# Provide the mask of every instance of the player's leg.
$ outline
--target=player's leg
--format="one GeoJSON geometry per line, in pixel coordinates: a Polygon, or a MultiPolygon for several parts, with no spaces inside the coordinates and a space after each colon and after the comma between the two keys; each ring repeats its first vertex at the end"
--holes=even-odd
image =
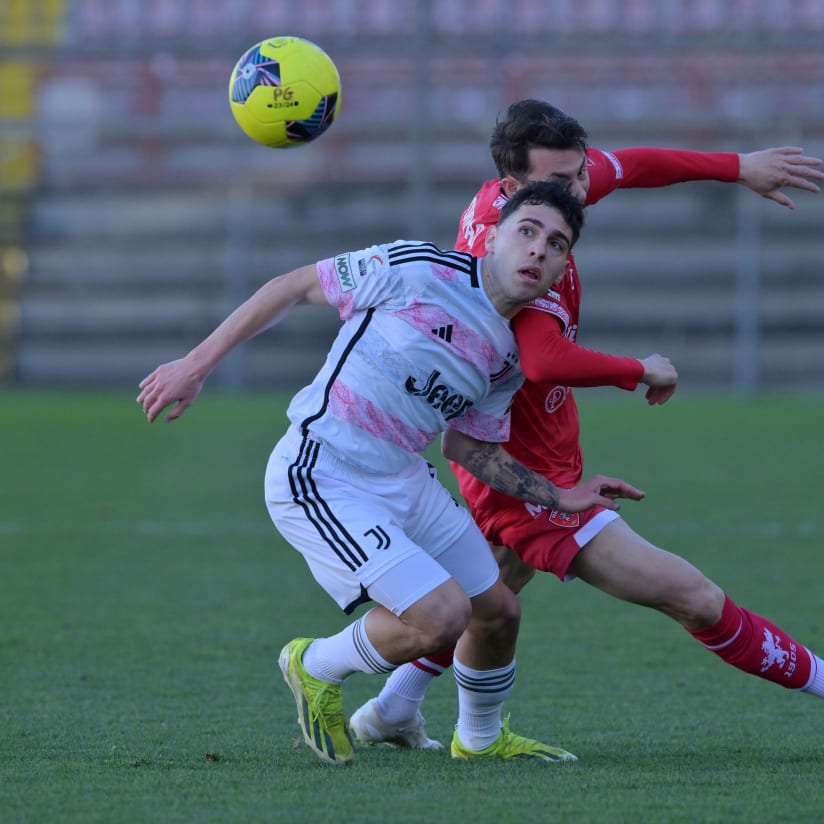
{"type": "MultiPolygon", "coordinates": [[[[544,510],[538,512],[515,501],[512,506],[497,512],[493,523],[488,523],[487,536],[493,538],[500,547],[494,551],[509,584],[502,587],[508,593],[521,589],[533,577],[536,570],[551,571],[563,580],[567,577],[568,565],[583,544],[618,516],[613,513],[597,508],[589,512],[573,515],[544,510]],[[504,546],[514,547],[514,551],[504,550],[504,546]]],[[[574,760],[575,756],[556,748],[544,747],[536,742],[514,736],[505,727],[500,739],[491,745],[491,749],[502,745],[510,753],[501,757],[523,757],[525,753],[548,760],[574,760]]],[[[472,621],[459,642],[454,664],[455,676],[460,686],[466,681],[462,659],[468,644],[473,642],[472,621]]],[[[452,746],[453,757],[471,757],[456,739],[465,735],[460,722],[452,746]]],[[[474,730],[476,747],[484,740],[474,730]]],[[[498,677],[504,678],[506,671],[502,669],[498,677]]],[[[474,734],[470,728],[466,734],[474,734]]]]}
{"type": "MultiPolygon", "coordinates": [[[[513,659],[520,614],[518,602],[500,581],[497,568],[485,542],[473,523],[467,518],[465,534],[437,555],[437,561],[458,581],[471,598],[472,608],[468,631],[473,641],[466,646],[468,665],[481,671],[478,676],[484,683],[487,679],[486,671],[501,669],[512,673],[496,680],[486,691],[481,712],[487,719],[493,740],[500,734],[499,712],[511,689],[514,673],[513,659]]],[[[386,685],[380,694],[359,708],[349,721],[357,739],[363,743],[386,743],[398,746],[420,749],[440,749],[441,743],[426,736],[423,717],[418,711],[423,695],[411,697],[386,685]]],[[[465,712],[458,718],[473,714],[475,705],[469,696],[462,700],[459,692],[459,705],[465,712]]],[[[399,670],[410,669],[410,665],[403,665],[399,670]]],[[[452,643],[448,648],[451,652],[456,647],[452,643]]]]}
{"type": "MultiPolygon", "coordinates": [[[[334,636],[320,639],[296,639],[285,646],[278,661],[284,676],[293,693],[306,742],[322,760],[343,764],[354,756],[343,712],[342,681],[354,671],[388,673],[399,663],[454,643],[467,625],[472,607],[467,594],[445,569],[410,538],[399,523],[419,496],[418,486],[430,483],[425,469],[385,480],[380,490],[376,478],[364,478],[332,457],[316,450],[310,463],[303,460],[305,452],[286,441],[278,445],[270,460],[266,478],[266,502],[277,529],[303,556],[317,582],[347,613],[368,598],[381,604],[334,636]]],[[[442,516],[444,534],[449,537],[465,528],[466,517],[455,519],[454,506],[442,516]]],[[[493,581],[498,570],[490,554],[485,575],[493,581]]]]}
{"type": "MultiPolygon", "coordinates": [[[[460,689],[465,692],[463,703],[464,711],[459,719],[455,738],[473,744],[474,749],[485,749],[497,738],[498,716],[504,699],[508,696],[514,681],[514,661],[518,627],[489,627],[487,616],[498,616],[511,613],[514,602],[509,593],[517,594],[535,574],[535,570],[525,564],[506,547],[491,547],[502,577],[492,589],[473,601],[473,617],[458,644],[434,659],[448,666],[455,662],[455,677],[460,689]],[[473,689],[474,682],[479,676],[472,671],[495,671],[493,677],[502,684],[502,692],[491,691],[485,687],[473,689]]],[[[432,656],[419,659],[404,667],[413,667],[418,671],[432,661],[432,656]]],[[[556,755],[562,757],[563,751],[552,748],[556,755]]],[[[422,702],[426,689],[419,695],[422,702]]]]}
{"type": "MultiPolygon", "coordinates": [[[[430,647],[430,650],[446,649],[443,653],[431,652],[410,663],[403,664],[392,672],[380,693],[357,709],[350,719],[350,725],[358,741],[373,744],[382,743],[414,749],[438,749],[442,746],[440,742],[427,736],[420,708],[439,656],[444,656],[444,666],[439,668],[438,674],[451,665],[455,647],[454,642],[430,647]]],[[[468,577],[465,571],[461,577],[461,584],[470,594],[481,593],[493,587],[498,576],[497,568],[484,543],[484,552],[477,553],[463,545],[467,539],[462,534],[452,545],[437,555],[438,562],[447,569],[456,557],[471,573],[468,577]],[[462,560],[471,558],[471,563],[462,560]]],[[[511,604],[501,603],[496,611],[492,606],[483,616],[488,619],[482,630],[487,633],[493,646],[498,638],[503,638],[504,658],[510,655],[518,627],[519,610],[513,613],[511,604]]],[[[476,541],[478,532],[467,516],[464,530],[476,541]]]]}
{"type": "Polygon", "coordinates": [[[597,534],[579,551],[569,565],[568,572],[604,592],[620,599],[659,610],[680,623],[688,630],[695,630],[712,625],[720,618],[724,600],[724,592],[685,559],[654,546],[632,530],[623,520],[617,518],[597,534]]]}
{"type": "MultiPolygon", "coordinates": [[[[378,704],[382,705],[385,717],[382,723],[371,723],[372,735],[383,734],[390,736],[397,745],[405,746],[400,741],[406,740],[411,748],[437,748],[439,744],[426,736],[423,727],[412,729],[408,721],[419,709],[432,682],[452,666],[455,650],[453,645],[441,652],[421,657],[399,667],[390,674],[377,699],[378,704]],[[404,728],[404,733],[399,733],[392,728],[396,724],[404,728]],[[380,728],[385,733],[377,733],[380,728]]],[[[537,571],[523,563],[514,552],[503,546],[491,546],[492,551],[500,570],[503,581],[512,592],[519,593],[537,571]]],[[[372,698],[367,709],[362,708],[352,716],[353,729],[361,724],[361,718],[366,714],[373,716],[381,711],[373,704],[377,700],[372,698]]],[[[364,728],[363,735],[370,734],[364,728]]]]}
{"type": "Polygon", "coordinates": [[[467,759],[482,757],[507,759],[526,758],[549,762],[574,761],[576,757],[565,750],[514,734],[502,718],[503,704],[513,691],[515,679],[515,648],[519,615],[518,599],[499,577],[493,587],[472,599],[472,615],[467,628],[456,645],[453,668],[459,696],[459,715],[451,744],[452,758],[467,759]],[[512,617],[503,622],[499,619],[501,615],[512,617]]]}
{"type": "Polygon", "coordinates": [[[538,570],[522,561],[514,551],[505,546],[491,546],[492,551],[500,570],[503,581],[510,590],[517,595],[534,577],[538,570]]]}
{"type": "Polygon", "coordinates": [[[624,521],[616,520],[601,531],[578,553],[570,566],[570,572],[599,589],[623,600],[654,608],[676,620],[701,643],[728,663],[746,672],[793,689],[800,689],[824,697],[824,661],[764,617],[736,605],[724,591],[685,559],[654,546],[638,535],[624,521]]]}
{"type": "MultiPolygon", "coordinates": [[[[462,759],[482,757],[501,758],[529,758],[549,762],[574,760],[574,756],[564,750],[512,733],[502,719],[503,704],[513,690],[515,675],[514,653],[520,616],[518,599],[503,582],[482,535],[470,520],[464,535],[436,556],[439,563],[460,583],[472,600],[472,612],[467,629],[457,644],[454,662],[454,671],[459,697],[459,715],[451,746],[453,757],[462,759]],[[485,558],[492,562],[490,579],[478,575],[478,564],[485,558]]],[[[385,716],[386,706],[379,695],[357,711],[350,722],[359,740],[371,743],[383,742],[416,746],[389,728],[385,716]]],[[[406,706],[407,716],[395,718],[396,725],[413,728],[415,717],[423,725],[415,702],[406,706]]],[[[403,708],[403,703],[395,701],[389,707],[390,712],[403,708]]]]}
{"type": "MultiPolygon", "coordinates": [[[[399,667],[391,673],[377,697],[369,700],[353,714],[350,722],[359,740],[371,743],[387,743],[414,748],[435,748],[441,745],[426,735],[420,708],[429,687],[435,678],[439,677],[453,664],[454,646],[439,653],[424,656],[399,667]]],[[[540,523],[520,502],[514,501],[510,511],[496,510],[493,533],[498,537],[505,536],[512,540],[523,531],[530,536],[541,536],[547,527],[556,529],[549,520],[553,513],[547,511],[540,523]]],[[[493,553],[500,568],[503,581],[513,593],[518,593],[535,574],[535,569],[519,559],[517,555],[504,546],[491,546],[493,553]]],[[[567,527],[570,521],[565,519],[562,524],[567,527]]]]}
{"type": "Polygon", "coordinates": [[[377,696],[368,700],[352,714],[349,723],[356,738],[360,743],[378,744],[383,743],[405,748],[418,749],[441,749],[441,741],[429,737],[425,727],[425,719],[419,710],[432,681],[452,666],[454,655],[454,645],[450,645],[445,652],[418,657],[415,661],[401,665],[391,672],[377,696]]]}
{"type": "MultiPolygon", "coordinates": [[[[353,758],[352,742],[345,720],[342,691],[342,682],[354,672],[387,673],[403,662],[439,645],[452,644],[469,617],[470,609],[469,598],[452,579],[437,586],[398,615],[383,606],[377,606],[333,636],[294,639],[285,645],[279,657],[279,666],[296,702],[298,718],[306,742],[322,760],[335,764],[346,763],[353,758]]],[[[428,563],[435,563],[422,552],[420,557],[409,558],[392,567],[375,582],[375,597],[391,604],[395,599],[391,592],[403,590],[410,580],[426,581],[428,563]]],[[[434,573],[439,577],[441,571],[439,567],[434,573]]]]}
{"type": "MultiPolygon", "coordinates": [[[[477,630],[489,638],[490,649],[498,649],[501,644],[505,652],[493,657],[492,666],[500,660],[510,663],[519,621],[519,608],[516,601],[504,599],[493,600],[493,594],[498,593],[498,569],[486,543],[465,509],[458,506],[447,492],[434,479],[417,505],[418,510],[433,513],[428,523],[420,525],[412,534],[415,539],[432,551],[436,559],[473,598],[487,593],[475,618],[477,630]],[[463,525],[460,534],[451,536],[450,544],[444,543],[442,523],[449,510],[453,511],[449,518],[459,517],[463,525]]],[[[439,673],[452,664],[454,644],[449,644],[443,653],[433,652],[415,662],[398,667],[392,674],[377,697],[369,700],[352,715],[350,724],[358,740],[364,743],[386,743],[398,746],[422,749],[441,748],[441,743],[427,736],[419,708],[435,670],[439,673]],[[435,662],[442,653],[446,659],[442,667],[435,662]]]]}

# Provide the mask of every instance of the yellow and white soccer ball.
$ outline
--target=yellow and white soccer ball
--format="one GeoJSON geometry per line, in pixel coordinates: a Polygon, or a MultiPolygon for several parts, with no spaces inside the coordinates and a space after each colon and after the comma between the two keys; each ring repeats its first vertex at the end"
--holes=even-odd
{"type": "Polygon", "coordinates": [[[271,147],[284,148],[300,146],[314,140],[326,131],[335,119],[340,107],[341,91],[339,74],[334,62],[320,47],[310,41],[297,37],[273,37],[254,45],[243,54],[232,71],[229,82],[229,97],[232,113],[243,131],[255,141],[271,147]]]}

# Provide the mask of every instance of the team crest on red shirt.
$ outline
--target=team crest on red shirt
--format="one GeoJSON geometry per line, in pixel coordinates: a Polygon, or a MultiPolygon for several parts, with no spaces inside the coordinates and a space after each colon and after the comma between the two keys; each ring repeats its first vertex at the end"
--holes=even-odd
{"type": "Polygon", "coordinates": [[[553,510],[550,514],[548,519],[550,523],[560,527],[577,528],[580,524],[580,517],[578,513],[566,513],[553,510]]]}
{"type": "Polygon", "coordinates": [[[545,399],[545,411],[550,414],[555,412],[565,403],[568,393],[568,388],[561,386],[555,386],[547,395],[545,399]]]}

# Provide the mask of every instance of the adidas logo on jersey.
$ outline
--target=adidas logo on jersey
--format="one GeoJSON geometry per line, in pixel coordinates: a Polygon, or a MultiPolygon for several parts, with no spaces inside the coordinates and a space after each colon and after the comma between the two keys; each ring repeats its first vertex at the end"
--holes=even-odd
{"type": "Polygon", "coordinates": [[[448,325],[435,328],[431,330],[434,335],[448,343],[452,341],[453,325],[449,323],[448,325]]]}

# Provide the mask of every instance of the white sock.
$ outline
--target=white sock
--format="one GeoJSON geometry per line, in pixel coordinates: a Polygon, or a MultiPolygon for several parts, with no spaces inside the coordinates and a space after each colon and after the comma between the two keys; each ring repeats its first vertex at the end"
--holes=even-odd
{"type": "Polygon", "coordinates": [[[808,650],[811,660],[811,666],[812,668],[810,680],[807,685],[803,688],[803,691],[819,697],[824,697],[824,661],[812,652],[808,650]]]}
{"type": "Polygon", "coordinates": [[[339,684],[354,672],[377,673],[387,673],[394,669],[396,665],[388,663],[377,651],[367,636],[364,624],[366,615],[359,619],[334,636],[316,639],[309,645],[304,653],[302,661],[304,667],[311,676],[328,683],[339,684]]]}
{"type": "Polygon", "coordinates": [[[410,662],[399,667],[391,673],[380,693],[377,697],[377,709],[382,719],[391,724],[397,724],[413,719],[416,715],[423,700],[427,689],[435,676],[430,672],[424,671],[410,662]]]}
{"type": "Polygon", "coordinates": [[[453,664],[454,676],[458,687],[459,703],[459,718],[456,726],[458,738],[465,747],[472,750],[481,750],[489,746],[500,736],[502,724],[501,720],[503,703],[512,692],[515,676],[515,661],[503,668],[480,671],[466,667],[455,657],[453,664]]]}

